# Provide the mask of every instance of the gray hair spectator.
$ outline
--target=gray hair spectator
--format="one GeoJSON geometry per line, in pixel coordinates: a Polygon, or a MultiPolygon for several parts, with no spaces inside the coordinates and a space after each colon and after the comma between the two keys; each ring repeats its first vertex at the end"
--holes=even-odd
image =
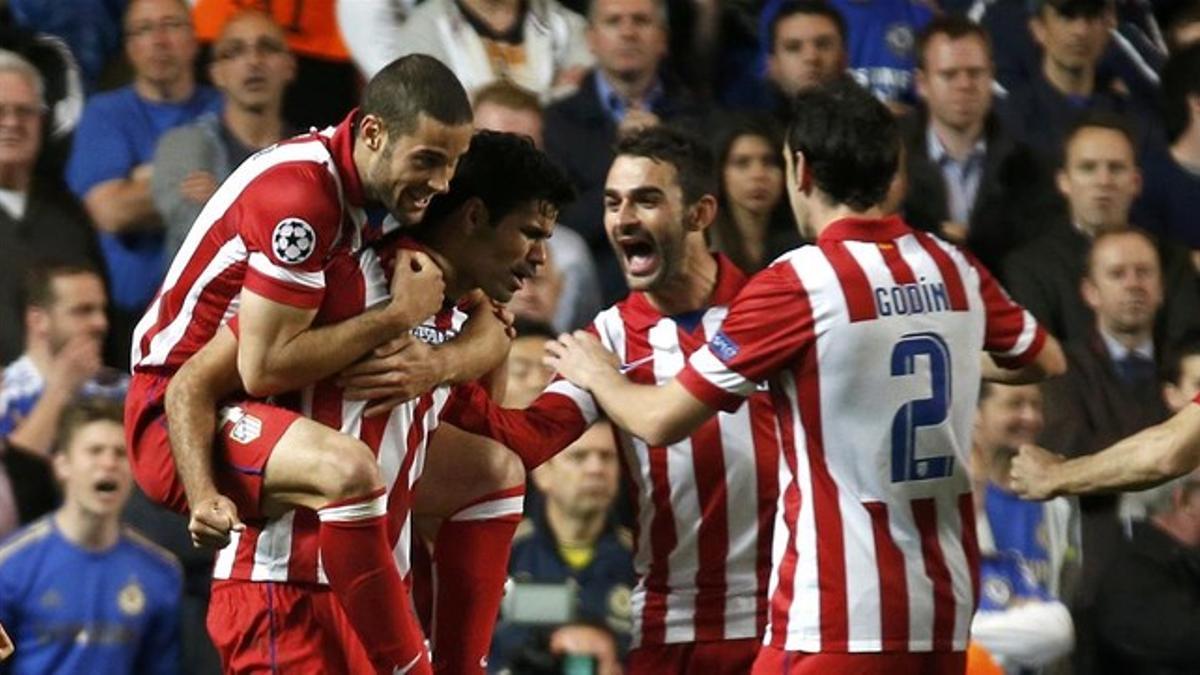
{"type": "Polygon", "coordinates": [[[53,176],[37,172],[47,121],[43,78],[31,63],[16,53],[0,49],[0,362],[7,362],[17,357],[24,347],[21,289],[30,261],[51,256],[80,265],[101,266],[102,258],[99,242],[82,207],[53,176]]]}

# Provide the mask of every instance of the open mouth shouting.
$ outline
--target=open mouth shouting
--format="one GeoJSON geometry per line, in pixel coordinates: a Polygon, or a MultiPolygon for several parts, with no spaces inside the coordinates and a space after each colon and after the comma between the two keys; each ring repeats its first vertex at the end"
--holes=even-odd
{"type": "Polygon", "coordinates": [[[616,243],[621,255],[622,264],[628,274],[634,277],[647,277],[655,274],[661,265],[661,257],[659,248],[656,242],[645,232],[628,233],[616,236],[616,243]]]}

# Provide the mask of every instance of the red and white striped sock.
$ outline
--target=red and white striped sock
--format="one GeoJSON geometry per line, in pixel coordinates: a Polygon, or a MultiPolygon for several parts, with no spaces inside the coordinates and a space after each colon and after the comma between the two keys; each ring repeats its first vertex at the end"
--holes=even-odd
{"type": "Polygon", "coordinates": [[[503,595],[512,538],[522,516],[525,487],[521,485],[488,494],[474,501],[443,522],[438,532],[434,549],[435,604],[433,622],[434,668],[437,673],[483,673],[503,595]],[[453,583],[437,583],[450,579],[453,583]]]}
{"type": "Polygon", "coordinates": [[[412,609],[407,587],[401,577],[388,542],[385,489],[381,488],[369,494],[332,503],[316,511],[320,520],[319,541],[322,562],[331,587],[372,660],[388,671],[395,670],[413,675],[432,673],[423,635],[412,609]]]}

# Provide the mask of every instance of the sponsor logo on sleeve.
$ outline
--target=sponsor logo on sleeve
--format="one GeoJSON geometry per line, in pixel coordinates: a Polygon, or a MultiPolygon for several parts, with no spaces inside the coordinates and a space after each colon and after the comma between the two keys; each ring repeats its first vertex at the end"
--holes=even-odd
{"type": "Polygon", "coordinates": [[[716,357],[723,362],[727,363],[737,356],[741,348],[722,331],[718,331],[709,342],[709,347],[716,357]]]}
{"type": "Polygon", "coordinates": [[[293,265],[301,263],[308,259],[316,247],[316,234],[311,225],[299,218],[285,218],[275,226],[272,237],[273,251],[276,257],[280,262],[293,265]]]}

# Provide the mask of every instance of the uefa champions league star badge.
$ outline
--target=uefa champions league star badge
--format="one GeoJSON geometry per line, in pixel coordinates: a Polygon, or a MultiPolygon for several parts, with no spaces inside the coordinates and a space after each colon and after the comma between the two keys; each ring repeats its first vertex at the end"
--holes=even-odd
{"type": "Polygon", "coordinates": [[[298,264],[309,258],[315,248],[316,242],[315,230],[305,221],[298,218],[287,218],[282,220],[275,226],[272,237],[273,251],[277,259],[286,264],[298,264]]]}

